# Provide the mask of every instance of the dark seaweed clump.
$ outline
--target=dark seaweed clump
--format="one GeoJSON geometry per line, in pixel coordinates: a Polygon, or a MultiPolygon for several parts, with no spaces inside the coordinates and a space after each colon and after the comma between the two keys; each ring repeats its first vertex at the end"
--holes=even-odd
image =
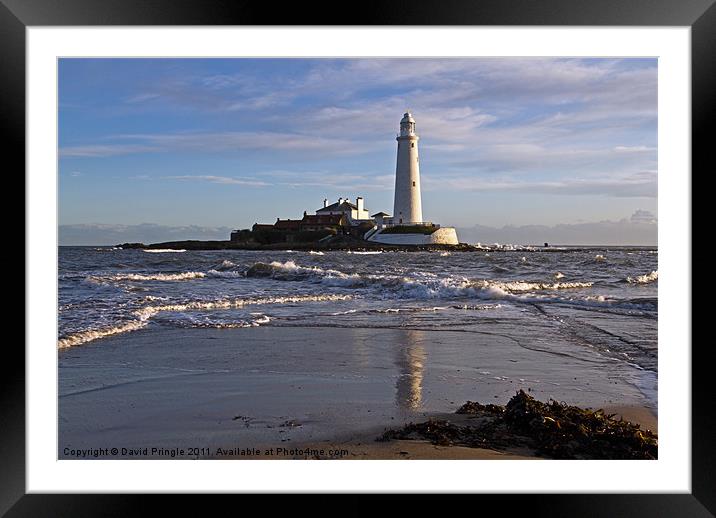
{"type": "Polygon", "coordinates": [[[503,413],[506,407],[499,405],[491,404],[483,405],[477,402],[468,401],[460,407],[456,412],[458,414],[478,414],[483,413],[494,414],[498,415],[503,413]]]}
{"type": "Polygon", "coordinates": [[[504,407],[499,405],[484,405],[469,401],[456,411],[460,414],[471,414],[476,422],[463,426],[444,420],[432,419],[423,423],[411,423],[400,429],[386,431],[376,440],[385,441],[396,439],[425,439],[436,445],[456,445],[497,449],[528,448],[545,457],[559,459],[656,459],[658,449],[657,436],[649,430],[642,430],[638,424],[616,419],[600,410],[591,411],[552,400],[546,404],[537,400],[520,390],[504,407]]]}

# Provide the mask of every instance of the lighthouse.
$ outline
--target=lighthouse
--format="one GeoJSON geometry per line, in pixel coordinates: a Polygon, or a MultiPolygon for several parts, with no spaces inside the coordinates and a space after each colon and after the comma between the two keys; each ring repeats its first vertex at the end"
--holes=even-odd
{"type": "Polygon", "coordinates": [[[408,110],[400,122],[400,132],[396,139],[398,143],[394,200],[394,211],[393,216],[380,212],[372,216],[375,222],[374,227],[363,235],[364,239],[375,242],[398,245],[425,245],[436,244],[457,245],[459,243],[455,227],[444,227],[438,224],[423,220],[421,198],[418,145],[419,138],[415,130],[415,120],[408,110]]]}
{"type": "Polygon", "coordinates": [[[419,138],[415,131],[415,120],[408,110],[400,122],[400,133],[396,139],[398,143],[394,200],[393,223],[398,225],[405,224],[414,224],[422,222],[422,212],[420,182],[418,144],[419,138]]]}

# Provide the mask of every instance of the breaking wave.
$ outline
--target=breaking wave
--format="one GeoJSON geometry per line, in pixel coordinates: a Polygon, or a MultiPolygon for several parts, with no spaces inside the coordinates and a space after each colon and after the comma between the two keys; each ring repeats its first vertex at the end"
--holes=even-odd
{"type": "Polygon", "coordinates": [[[503,290],[510,293],[521,292],[555,290],[572,289],[589,288],[593,286],[593,282],[565,282],[543,283],[516,281],[506,282],[478,281],[477,285],[485,289],[490,289],[495,288],[503,290]]]}
{"type": "Polygon", "coordinates": [[[317,267],[306,267],[298,265],[293,261],[287,261],[283,263],[276,261],[269,263],[258,262],[252,265],[245,273],[246,277],[270,277],[283,280],[298,280],[313,277],[318,279],[335,277],[340,279],[355,278],[360,277],[356,274],[352,275],[341,272],[337,270],[328,269],[324,269],[317,267]]]}
{"type": "Polygon", "coordinates": [[[440,278],[434,275],[422,274],[418,278],[384,275],[349,274],[337,270],[300,266],[293,261],[281,262],[275,261],[271,263],[255,263],[246,273],[246,277],[269,277],[279,280],[307,280],[326,286],[353,289],[368,289],[377,291],[380,298],[418,299],[471,298],[486,300],[505,300],[518,303],[556,303],[603,308],[613,308],[655,311],[657,307],[656,301],[611,299],[599,295],[581,294],[577,296],[556,295],[556,292],[587,290],[593,287],[593,282],[535,282],[517,281],[477,280],[460,277],[448,277],[440,278]]]}
{"type": "Polygon", "coordinates": [[[244,277],[244,274],[241,272],[226,270],[218,270],[212,269],[207,272],[207,276],[219,278],[237,278],[244,277]]]}
{"type": "Polygon", "coordinates": [[[132,273],[122,274],[100,275],[95,275],[87,278],[91,281],[97,282],[118,281],[180,281],[206,277],[206,274],[202,272],[183,272],[181,273],[165,273],[143,274],[132,273]]]}
{"type": "Polygon", "coordinates": [[[647,274],[641,275],[634,278],[630,276],[626,278],[626,282],[633,284],[646,284],[651,283],[658,280],[658,271],[654,270],[647,274]]]}
{"type": "Polygon", "coordinates": [[[253,320],[244,320],[237,322],[215,322],[211,321],[191,322],[187,327],[200,328],[225,329],[232,329],[256,327],[270,322],[270,318],[265,315],[261,315],[261,317],[253,320]]]}
{"type": "Polygon", "coordinates": [[[591,288],[593,282],[559,282],[547,283],[518,281],[506,282],[487,280],[472,280],[462,277],[448,277],[440,278],[434,275],[415,275],[419,278],[391,275],[370,275],[353,273],[349,274],[336,270],[317,267],[306,267],[298,265],[293,261],[281,262],[275,261],[271,263],[255,263],[244,273],[248,277],[268,277],[279,280],[307,280],[332,287],[378,289],[385,295],[393,294],[401,298],[416,298],[420,299],[445,297],[496,296],[524,292],[591,288]]]}
{"type": "Polygon", "coordinates": [[[155,313],[153,311],[139,311],[135,312],[136,320],[131,321],[118,325],[96,330],[88,330],[73,334],[58,340],[58,349],[63,349],[79,345],[101,338],[133,331],[141,329],[147,325],[150,317],[155,313]]]}
{"type": "MultiPolygon", "coordinates": [[[[296,296],[283,296],[248,299],[227,299],[212,301],[195,301],[183,303],[152,306],[147,306],[133,312],[134,320],[99,329],[88,330],[72,334],[58,340],[58,349],[62,349],[83,344],[97,339],[141,329],[148,325],[150,318],[162,312],[181,312],[201,310],[240,308],[253,305],[282,304],[305,302],[318,302],[348,300],[353,298],[349,295],[298,295],[296,296]]],[[[267,323],[271,320],[265,315],[260,318],[250,322],[248,326],[237,324],[236,327],[251,327],[267,323]]]]}

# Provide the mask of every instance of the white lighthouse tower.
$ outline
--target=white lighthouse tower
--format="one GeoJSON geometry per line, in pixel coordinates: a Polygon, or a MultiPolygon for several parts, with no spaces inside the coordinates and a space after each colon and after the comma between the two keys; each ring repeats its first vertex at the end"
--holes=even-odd
{"type": "Polygon", "coordinates": [[[434,244],[455,245],[460,244],[454,227],[443,227],[435,223],[423,221],[421,198],[418,145],[419,138],[415,131],[415,120],[409,111],[404,114],[400,124],[400,133],[397,137],[398,144],[394,200],[394,213],[392,217],[382,212],[372,215],[376,223],[374,227],[364,234],[364,239],[375,242],[398,245],[427,245],[434,244]]]}
{"type": "Polygon", "coordinates": [[[423,222],[422,211],[419,166],[418,143],[419,138],[415,131],[415,120],[409,111],[404,114],[400,124],[400,133],[396,139],[398,143],[394,201],[393,223],[398,225],[405,224],[414,224],[423,222]]]}

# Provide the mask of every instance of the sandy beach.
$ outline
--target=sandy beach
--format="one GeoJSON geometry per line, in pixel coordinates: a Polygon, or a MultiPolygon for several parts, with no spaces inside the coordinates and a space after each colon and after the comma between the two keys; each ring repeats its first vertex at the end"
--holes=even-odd
{"type": "Polygon", "coordinates": [[[473,448],[435,446],[423,441],[374,442],[383,430],[438,416],[461,419],[452,413],[466,400],[503,404],[521,388],[543,402],[551,398],[584,407],[603,408],[656,431],[656,405],[642,392],[644,372],[595,353],[579,358],[536,347],[525,348],[511,338],[495,332],[400,329],[273,327],[234,329],[176,329],[156,327],[111,337],[59,352],[59,458],[211,458],[476,459],[532,458],[531,451],[498,452],[473,448]],[[289,454],[295,449],[324,450],[325,454],[289,454]],[[252,451],[268,451],[273,449],[282,455],[251,455],[252,451]]]}

